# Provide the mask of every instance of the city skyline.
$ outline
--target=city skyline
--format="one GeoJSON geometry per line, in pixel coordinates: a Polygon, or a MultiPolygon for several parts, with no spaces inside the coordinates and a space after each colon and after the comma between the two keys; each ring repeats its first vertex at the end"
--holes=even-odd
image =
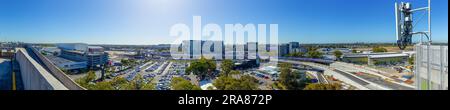
{"type": "MultiPolygon", "coordinates": [[[[302,43],[354,43],[358,42],[373,43],[382,43],[395,42],[394,2],[400,2],[400,0],[391,1],[366,1],[362,2],[357,0],[322,0],[306,1],[286,0],[281,2],[273,0],[258,1],[258,6],[252,1],[220,0],[215,2],[204,0],[175,0],[171,1],[159,0],[146,1],[142,0],[125,1],[113,0],[67,0],[63,1],[49,0],[38,1],[18,0],[1,0],[0,5],[0,41],[18,41],[32,43],[76,43],[80,42],[92,44],[117,44],[140,45],[168,44],[175,39],[169,36],[169,31],[171,26],[178,23],[192,23],[192,16],[203,16],[203,25],[210,23],[216,23],[220,25],[238,23],[245,24],[250,23],[279,24],[279,39],[280,43],[295,41],[302,43]],[[28,1],[23,3],[20,1],[28,1]]],[[[432,14],[433,42],[448,43],[448,0],[432,0],[432,14]]],[[[407,2],[412,2],[414,7],[421,7],[426,5],[426,0],[401,0],[407,2]]],[[[426,25],[426,16],[417,25],[417,30],[424,30],[426,25]]],[[[416,18],[422,18],[419,13],[416,18]]]]}

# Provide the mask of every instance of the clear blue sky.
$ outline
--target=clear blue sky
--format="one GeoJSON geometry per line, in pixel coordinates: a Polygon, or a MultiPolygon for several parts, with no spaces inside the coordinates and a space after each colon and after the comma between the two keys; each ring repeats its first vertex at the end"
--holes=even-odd
{"type": "MultiPolygon", "coordinates": [[[[169,43],[176,38],[169,37],[169,31],[171,26],[178,23],[192,24],[192,16],[202,16],[203,24],[210,23],[216,23],[221,25],[239,23],[245,24],[249,23],[260,24],[279,24],[279,38],[280,42],[298,41],[302,43],[341,43],[364,42],[395,42],[394,0],[0,0],[0,41],[17,41],[37,43],[80,42],[95,44],[152,44],[169,43]]],[[[448,0],[432,0],[433,40],[437,42],[448,42],[448,0]]],[[[414,7],[426,6],[427,0],[400,0],[404,1],[412,1],[414,7]]],[[[426,16],[416,29],[425,31],[426,16]]],[[[422,14],[416,14],[417,18],[422,14]]]]}

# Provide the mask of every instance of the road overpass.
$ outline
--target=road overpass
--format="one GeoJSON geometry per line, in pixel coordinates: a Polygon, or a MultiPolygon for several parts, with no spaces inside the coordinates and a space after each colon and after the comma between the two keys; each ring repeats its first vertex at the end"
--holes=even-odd
{"type": "Polygon", "coordinates": [[[295,61],[297,60],[287,59],[279,59],[279,62],[282,62],[296,64],[311,66],[311,67],[323,69],[325,75],[329,75],[335,77],[335,78],[340,80],[353,86],[360,90],[392,90],[394,89],[384,86],[386,85],[381,85],[378,83],[373,82],[357,76],[352,74],[351,73],[341,69],[337,68],[330,67],[329,65],[320,64],[311,62],[295,61]]]}
{"type": "Polygon", "coordinates": [[[323,69],[325,75],[330,75],[361,90],[413,90],[414,88],[413,86],[405,84],[401,82],[389,81],[385,79],[388,79],[393,80],[393,79],[377,73],[381,73],[378,71],[374,72],[372,72],[376,70],[372,70],[368,68],[362,68],[345,63],[341,62],[334,62],[327,64],[323,64],[314,62],[310,62],[301,60],[293,59],[289,59],[283,58],[285,59],[279,59],[279,62],[284,62],[288,63],[304,65],[309,66],[316,68],[323,69]],[[368,74],[369,76],[371,75],[375,77],[366,77],[365,75],[359,76],[352,73],[353,72],[364,72],[368,74]]]}

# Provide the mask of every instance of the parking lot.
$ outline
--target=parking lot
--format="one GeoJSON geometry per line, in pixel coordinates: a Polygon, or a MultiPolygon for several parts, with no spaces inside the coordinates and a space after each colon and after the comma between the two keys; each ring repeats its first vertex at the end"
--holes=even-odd
{"type": "Polygon", "coordinates": [[[271,86],[274,82],[276,78],[270,75],[266,74],[263,73],[256,70],[248,70],[250,71],[245,71],[244,74],[252,76],[255,78],[259,81],[258,84],[259,85],[258,88],[262,90],[270,90],[272,89],[271,86]]]}
{"type": "Polygon", "coordinates": [[[181,77],[192,82],[194,83],[192,84],[197,84],[198,82],[195,77],[194,75],[194,77],[190,75],[185,75],[185,70],[188,65],[187,63],[171,62],[170,63],[162,74],[158,75],[156,75],[154,79],[156,84],[156,89],[159,90],[170,90],[170,84],[172,80],[173,77],[181,77]]]}

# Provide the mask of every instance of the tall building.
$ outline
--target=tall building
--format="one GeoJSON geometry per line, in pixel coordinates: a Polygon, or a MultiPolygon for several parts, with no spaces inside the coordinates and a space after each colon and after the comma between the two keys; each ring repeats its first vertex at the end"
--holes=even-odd
{"type": "Polygon", "coordinates": [[[302,47],[301,47],[299,42],[291,42],[284,44],[280,44],[279,47],[279,56],[285,56],[291,53],[302,52],[306,53],[307,51],[307,49],[302,47]]]}
{"type": "Polygon", "coordinates": [[[258,55],[258,43],[256,42],[247,42],[247,44],[245,44],[244,49],[245,52],[244,59],[256,59],[258,55]]]}
{"type": "Polygon", "coordinates": [[[300,45],[299,42],[290,42],[289,45],[289,53],[301,52],[298,50],[300,49],[300,45]]]}
{"type": "Polygon", "coordinates": [[[104,64],[107,63],[108,59],[108,55],[104,50],[102,47],[96,46],[88,46],[87,44],[77,43],[73,43],[71,44],[60,44],[56,45],[61,49],[61,52],[60,57],[62,57],[66,59],[75,61],[79,62],[83,62],[83,61],[87,62],[87,67],[92,69],[104,64]]]}
{"type": "Polygon", "coordinates": [[[257,59],[258,47],[258,43],[256,42],[248,42],[245,44],[243,44],[225,45],[223,41],[200,40],[199,40],[186,40],[182,42],[181,47],[182,53],[184,53],[183,58],[186,59],[197,59],[201,57],[202,56],[208,56],[218,60],[223,59],[242,60],[246,60],[257,59]]]}
{"type": "Polygon", "coordinates": [[[289,44],[283,44],[279,45],[279,56],[285,56],[289,54],[289,44]]]}
{"type": "Polygon", "coordinates": [[[181,45],[182,50],[184,54],[184,59],[197,59],[201,57],[202,55],[205,56],[210,56],[215,59],[222,59],[226,56],[223,56],[225,53],[224,47],[225,48],[223,41],[214,41],[190,40],[184,40],[181,45]]]}

